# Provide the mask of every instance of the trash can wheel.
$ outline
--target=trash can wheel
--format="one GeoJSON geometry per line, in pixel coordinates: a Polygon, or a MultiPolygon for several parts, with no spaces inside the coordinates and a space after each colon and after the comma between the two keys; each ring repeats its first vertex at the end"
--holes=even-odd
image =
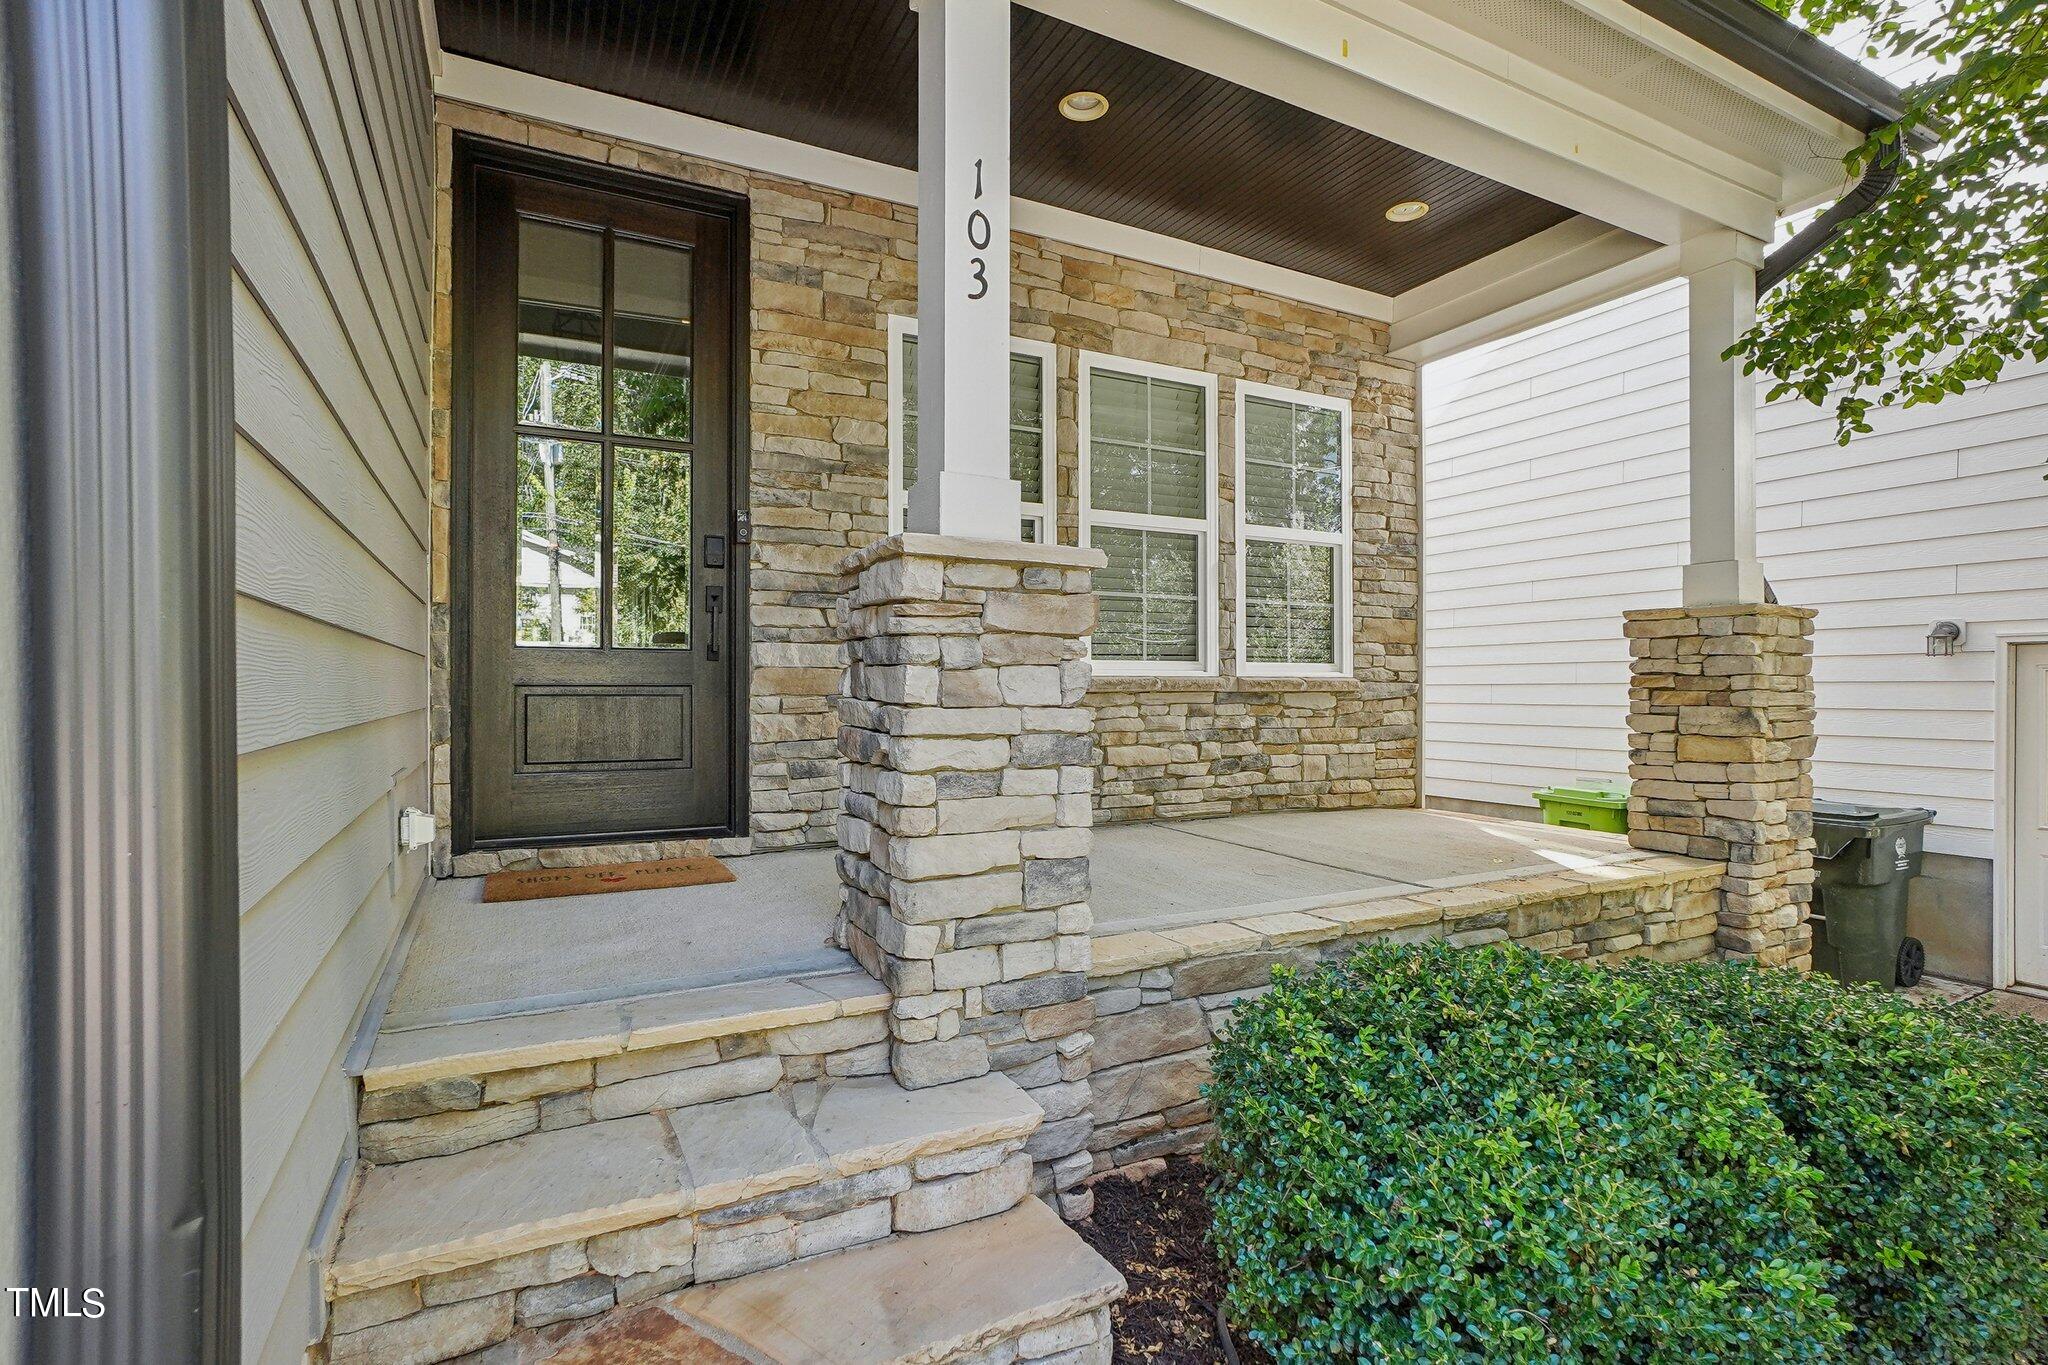
{"type": "Polygon", "coordinates": [[[1916,938],[1908,936],[1902,940],[1897,959],[1897,985],[1909,988],[1919,985],[1925,973],[1926,959],[1924,945],[1916,938]]]}

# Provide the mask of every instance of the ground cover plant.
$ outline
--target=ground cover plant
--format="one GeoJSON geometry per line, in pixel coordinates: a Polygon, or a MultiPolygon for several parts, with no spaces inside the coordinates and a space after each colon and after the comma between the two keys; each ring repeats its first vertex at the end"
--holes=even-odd
{"type": "Polygon", "coordinates": [[[1275,990],[1243,1006],[1214,1056],[1213,1240],[1227,1273],[1230,1321],[1278,1361],[1974,1361],[2023,1358],[2041,1346],[2048,1283],[2038,1026],[1970,1013],[1920,1010],[1881,993],[1733,966],[1595,968],[1517,950],[1459,951],[1427,945],[1367,947],[1337,967],[1279,978],[1275,990]]]}

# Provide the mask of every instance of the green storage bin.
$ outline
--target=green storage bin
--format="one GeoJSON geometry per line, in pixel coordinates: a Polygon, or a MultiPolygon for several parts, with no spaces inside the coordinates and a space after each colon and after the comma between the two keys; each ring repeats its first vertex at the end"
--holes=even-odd
{"type": "Polygon", "coordinates": [[[1531,793],[1540,806],[1546,824],[1596,831],[1625,834],[1628,828],[1627,817],[1628,788],[1626,782],[1589,782],[1539,789],[1531,793]]]}

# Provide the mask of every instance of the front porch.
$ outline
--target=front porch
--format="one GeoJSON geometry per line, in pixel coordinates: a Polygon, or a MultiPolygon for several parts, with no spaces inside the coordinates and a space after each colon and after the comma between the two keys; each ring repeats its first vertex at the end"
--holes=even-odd
{"type": "MultiPolygon", "coordinates": [[[[518,1016],[565,1015],[562,1040],[609,1008],[647,1012],[662,997],[719,991],[737,1014],[751,993],[733,989],[858,970],[850,956],[831,944],[841,890],[832,849],[809,849],[732,858],[734,883],[485,904],[481,878],[449,879],[430,885],[380,1028],[379,1055],[413,1051],[397,1038],[438,1029],[518,1016]]],[[[1098,939],[1278,915],[1346,912],[1391,898],[1566,873],[1602,879],[1656,858],[1617,836],[1435,811],[1369,809],[1291,812],[1111,826],[1097,830],[1092,861],[1094,936],[1098,939]]]]}

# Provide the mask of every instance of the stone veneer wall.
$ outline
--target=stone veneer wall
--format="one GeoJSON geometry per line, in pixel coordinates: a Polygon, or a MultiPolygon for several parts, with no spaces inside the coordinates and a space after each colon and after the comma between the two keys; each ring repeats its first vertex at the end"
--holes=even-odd
{"type": "Polygon", "coordinates": [[[1811,610],[1774,604],[1648,610],[1625,613],[1631,653],[1629,838],[1633,846],[1725,861],[1719,942],[1724,956],[1803,970],[1811,968],[1810,904],[1814,880],[1811,759],[1815,743],[1811,610]]]}
{"type": "MultiPolygon", "coordinates": [[[[444,100],[439,104],[432,474],[433,799],[443,831],[433,860],[437,874],[707,852],[726,854],[833,842],[838,784],[834,705],[841,660],[833,619],[842,559],[887,532],[887,314],[915,311],[915,209],[444,100]],[[452,138],[457,130],[749,195],[752,206],[752,825],[743,839],[470,854],[452,860],[446,833],[452,810],[448,671],[452,138]]],[[[1386,325],[1109,254],[1013,233],[1014,333],[1059,344],[1056,518],[1063,541],[1077,538],[1076,349],[1209,370],[1219,376],[1223,677],[1211,682],[1105,681],[1090,696],[1103,749],[1098,805],[1102,819],[1341,805],[1414,805],[1416,789],[1418,450],[1412,366],[1386,359],[1386,325]],[[1252,379],[1342,396],[1353,402],[1353,680],[1332,684],[1235,678],[1232,414],[1236,379],[1252,379]]]]}
{"type": "Polygon", "coordinates": [[[1106,936],[1095,941],[1088,997],[1094,1003],[1092,1167],[1095,1176],[1202,1149],[1215,1130],[1201,1087],[1210,1077],[1210,1045],[1226,1031],[1236,1005],[1268,991],[1274,966],[1304,969],[1339,960],[1363,942],[1446,940],[1459,948],[1506,942],[1566,957],[1608,962],[1635,957],[1664,961],[1696,960],[1714,954],[1722,866],[1670,858],[1393,897],[1307,913],[1281,913],[1177,929],[1106,936]]]}

